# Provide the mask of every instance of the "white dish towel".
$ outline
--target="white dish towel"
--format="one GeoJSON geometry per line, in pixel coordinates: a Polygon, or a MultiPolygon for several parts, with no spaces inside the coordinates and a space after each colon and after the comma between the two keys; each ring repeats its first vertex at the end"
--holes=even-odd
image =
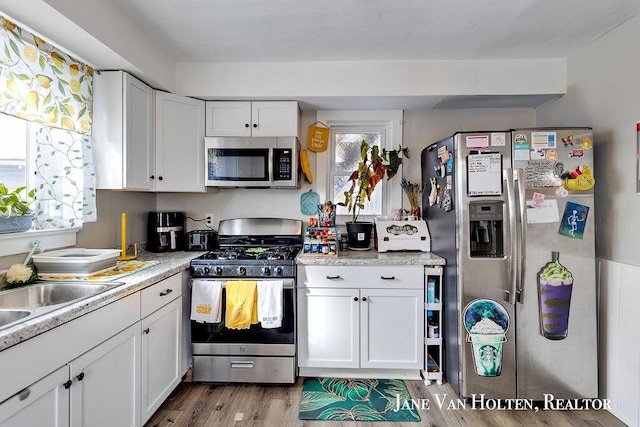
{"type": "Polygon", "coordinates": [[[258,299],[258,320],[261,324],[262,328],[268,329],[275,328],[279,328],[282,326],[283,312],[283,281],[257,281],[258,299]]]}
{"type": "Polygon", "coordinates": [[[190,319],[200,323],[217,323],[221,322],[222,304],[222,282],[210,280],[193,280],[192,284],[191,307],[191,312],[190,319]]]}

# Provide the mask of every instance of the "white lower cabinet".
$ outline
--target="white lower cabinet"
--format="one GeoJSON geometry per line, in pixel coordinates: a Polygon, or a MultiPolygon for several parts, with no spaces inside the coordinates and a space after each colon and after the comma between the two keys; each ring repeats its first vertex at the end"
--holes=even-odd
{"type": "Polygon", "coordinates": [[[69,390],[64,385],[69,379],[69,367],[65,365],[39,381],[29,386],[0,405],[0,427],[23,427],[28,426],[51,427],[58,427],[69,426],[69,390]]]}
{"type": "Polygon", "coordinates": [[[182,377],[181,368],[181,349],[182,303],[181,298],[177,298],[141,321],[142,332],[142,390],[141,425],[147,421],[179,383],[182,377]]]}
{"type": "Polygon", "coordinates": [[[141,340],[139,324],[135,324],[70,363],[71,378],[70,395],[71,427],[77,427],[102,426],[106,427],[119,426],[139,426],[140,366],[140,344],[141,340]]]}
{"type": "Polygon", "coordinates": [[[298,362],[300,367],[354,368],[358,368],[360,364],[359,349],[360,318],[359,313],[359,289],[317,289],[300,289],[298,293],[298,362]]]}
{"type": "Polygon", "coordinates": [[[374,289],[362,289],[361,294],[360,314],[361,324],[360,338],[361,344],[360,366],[364,368],[417,369],[423,368],[423,336],[421,324],[424,306],[422,292],[418,290],[374,289]]]}
{"type": "Polygon", "coordinates": [[[139,324],[135,324],[23,390],[0,405],[0,427],[49,426],[102,426],[106,427],[119,426],[138,426],[139,369],[140,339],[139,324]]]}
{"type": "Polygon", "coordinates": [[[404,270],[396,267],[337,267],[299,266],[298,319],[298,349],[301,374],[309,373],[318,374],[317,368],[328,368],[327,373],[335,373],[342,369],[381,370],[388,372],[407,370],[418,372],[423,366],[423,321],[424,315],[423,268],[404,270]]]}
{"type": "Polygon", "coordinates": [[[179,383],[184,373],[184,337],[185,320],[182,315],[183,303],[182,297],[187,273],[180,272],[142,290],[0,352],[0,364],[7,369],[0,383],[0,427],[50,426],[83,427],[130,427],[143,426],[179,383]]]}

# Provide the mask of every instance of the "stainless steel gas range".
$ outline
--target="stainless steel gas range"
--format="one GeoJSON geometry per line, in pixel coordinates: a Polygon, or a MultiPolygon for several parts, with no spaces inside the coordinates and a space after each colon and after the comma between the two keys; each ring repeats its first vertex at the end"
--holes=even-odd
{"type": "Polygon", "coordinates": [[[191,320],[191,328],[193,360],[193,381],[209,382],[294,383],[296,378],[296,331],[295,308],[296,304],[295,259],[302,246],[302,220],[271,218],[242,218],[221,221],[218,230],[220,248],[192,260],[190,270],[193,279],[221,281],[223,288],[222,305],[226,302],[225,284],[229,281],[238,280],[262,281],[267,280],[283,280],[283,315],[281,328],[264,328],[259,324],[251,325],[249,329],[230,329],[225,326],[224,310],[221,323],[199,323],[191,320]]]}

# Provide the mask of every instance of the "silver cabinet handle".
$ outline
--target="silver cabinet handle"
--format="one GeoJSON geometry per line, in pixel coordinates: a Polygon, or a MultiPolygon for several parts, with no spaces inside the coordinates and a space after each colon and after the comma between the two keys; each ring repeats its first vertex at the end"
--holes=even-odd
{"type": "Polygon", "coordinates": [[[159,295],[161,296],[165,296],[173,292],[173,290],[171,289],[166,289],[166,290],[160,293],[159,295]]]}
{"type": "Polygon", "coordinates": [[[231,361],[231,368],[237,368],[250,369],[254,367],[254,362],[252,361],[231,361]]]}

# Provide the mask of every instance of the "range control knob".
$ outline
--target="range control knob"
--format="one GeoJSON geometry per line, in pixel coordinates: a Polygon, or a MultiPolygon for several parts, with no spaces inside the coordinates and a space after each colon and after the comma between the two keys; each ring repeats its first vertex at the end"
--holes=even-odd
{"type": "Polygon", "coordinates": [[[204,267],[203,270],[205,276],[208,275],[210,270],[209,267],[204,267]]]}
{"type": "Polygon", "coordinates": [[[242,276],[246,275],[246,268],[243,266],[239,266],[237,270],[238,274],[238,275],[242,276]]]}
{"type": "Polygon", "coordinates": [[[265,266],[262,268],[262,272],[264,276],[269,276],[271,275],[271,271],[269,267],[267,266],[265,266]]]}
{"type": "Polygon", "coordinates": [[[283,270],[282,266],[277,266],[275,270],[275,274],[277,275],[281,275],[283,274],[283,270]]]}
{"type": "Polygon", "coordinates": [[[220,276],[222,275],[223,271],[222,267],[220,266],[216,266],[215,271],[215,275],[220,276]]]}

